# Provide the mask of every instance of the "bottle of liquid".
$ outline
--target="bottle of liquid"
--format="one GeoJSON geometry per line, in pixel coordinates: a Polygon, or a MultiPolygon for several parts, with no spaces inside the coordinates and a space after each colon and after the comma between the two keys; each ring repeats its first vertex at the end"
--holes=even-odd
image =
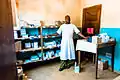
{"type": "Polygon", "coordinates": [[[80,69],[78,65],[77,66],[77,62],[75,62],[74,68],[74,72],[77,73],[81,72],[80,71],[80,69]]]}
{"type": "Polygon", "coordinates": [[[77,65],[77,62],[76,61],[74,67],[78,66],[77,65]]]}

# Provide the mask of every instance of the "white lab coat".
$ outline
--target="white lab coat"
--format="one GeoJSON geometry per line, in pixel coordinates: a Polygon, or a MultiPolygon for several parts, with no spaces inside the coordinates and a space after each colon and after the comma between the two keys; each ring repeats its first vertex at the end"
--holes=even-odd
{"type": "Polygon", "coordinates": [[[80,32],[77,27],[73,24],[65,24],[61,25],[57,32],[58,34],[62,34],[61,48],[60,57],[61,60],[71,60],[75,59],[75,53],[73,39],[73,33],[75,32],[77,34],[80,32]]]}

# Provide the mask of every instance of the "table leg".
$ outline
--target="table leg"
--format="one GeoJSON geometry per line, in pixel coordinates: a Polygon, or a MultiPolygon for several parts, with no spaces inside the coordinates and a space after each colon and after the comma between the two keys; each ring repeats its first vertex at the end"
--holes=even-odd
{"type": "Polygon", "coordinates": [[[96,78],[97,80],[98,72],[98,50],[97,48],[96,59],[96,78]]]}
{"type": "Polygon", "coordinates": [[[112,67],[112,73],[114,70],[114,52],[115,46],[113,46],[112,53],[111,63],[112,67]]]}
{"type": "Polygon", "coordinates": [[[79,50],[78,52],[78,64],[81,72],[81,54],[79,50]]]}
{"type": "Polygon", "coordinates": [[[95,54],[93,54],[93,62],[95,65],[95,54]]]}

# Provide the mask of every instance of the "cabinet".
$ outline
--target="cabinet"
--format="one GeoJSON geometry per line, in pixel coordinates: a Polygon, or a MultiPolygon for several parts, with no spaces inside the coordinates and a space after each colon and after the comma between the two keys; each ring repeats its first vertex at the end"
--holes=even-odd
{"type": "Polygon", "coordinates": [[[47,35],[52,34],[57,32],[55,31],[57,31],[59,27],[53,26],[52,27],[50,26],[48,27],[39,27],[35,28],[37,27],[27,28],[26,27],[19,29],[21,30],[14,30],[15,45],[16,49],[17,57],[17,64],[21,65],[22,64],[27,64],[36,62],[41,61],[51,60],[52,59],[59,58],[60,47],[61,39],[61,35],[59,36],[53,36],[50,38],[47,37],[47,35]],[[42,38],[41,36],[42,34],[42,38]]]}

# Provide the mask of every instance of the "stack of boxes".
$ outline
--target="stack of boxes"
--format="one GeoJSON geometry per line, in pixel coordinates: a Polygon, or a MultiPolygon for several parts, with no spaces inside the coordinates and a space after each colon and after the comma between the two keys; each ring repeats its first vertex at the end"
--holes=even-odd
{"type": "Polygon", "coordinates": [[[100,70],[104,70],[108,69],[108,60],[103,59],[99,59],[98,62],[98,69],[100,70]]]}
{"type": "Polygon", "coordinates": [[[22,48],[21,41],[17,41],[16,43],[15,41],[15,51],[17,52],[21,50],[22,48]]]}
{"type": "Polygon", "coordinates": [[[98,44],[96,43],[102,43],[102,38],[101,38],[97,36],[92,36],[92,43],[98,44]]]}
{"type": "Polygon", "coordinates": [[[109,41],[110,39],[110,38],[107,33],[101,33],[103,34],[99,34],[98,36],[92,36],[92,43],[96,43],[94,44],[101,43],[105,43],[109,41]]]}

